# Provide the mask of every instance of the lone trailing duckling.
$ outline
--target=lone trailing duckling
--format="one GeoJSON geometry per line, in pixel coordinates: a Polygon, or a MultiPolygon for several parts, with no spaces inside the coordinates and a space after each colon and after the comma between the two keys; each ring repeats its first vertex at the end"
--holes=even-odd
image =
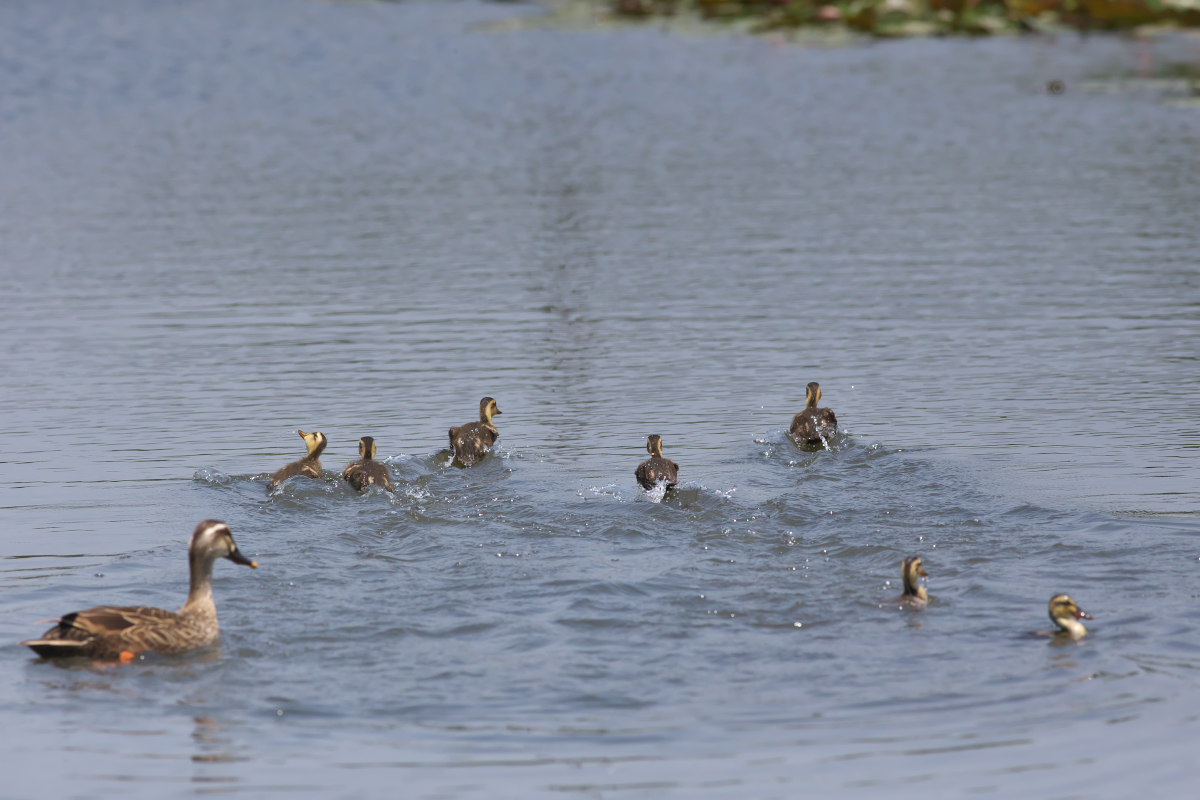
{"type": "Polygon", "coordinates": [[[209,519],[197,524],[189,545],[190,589],[186,602],[178,612],[143,606],[102,606],[63,615],[41,638],[22,642],[43,657],[86,657],[103,660],[120,660],[127,663],[144,651],[153,651],[167,655],[176,655],[211,644],[219,635],[219,624],[212,592],[212,574],[214,562],[221,557],[256,569],[257,563],[247,558],[239,551],[227,523],[209,519]]]}
{"type": "Polygon", "coordinates": [[[319,459],[327,444],[327,437],[321,432],[306,432],[302,430],[297,430],[297,434],[304,440],[308,451],[305,457],[289,464],[282,468],[272,475],[270,482],[271,487],[277,486],[288,479],[295,476],[303,476],[311,478],[320,478],[322,474],[322,466],[319,459]]]}
{"type": "Polygon", "coordinates": [[[1079,619],[1093,620],[1092,616],[1086,612],[1071,598],[1065,594],[1058,594],[1050,599],[1048,609],[1049,618],[1057,625],[1058,630],[1045,632],[1039,632],[1040,635],[1067,636],[1074,640],[1078,640],[1087,634],[1087,629],[1079,619]]]}
{"type": "Polygon", "coordinates": [[[342,472],[342,476],[356,491],[363,491],[368,485],[378,485],[389,491],[394,491],[394,487],[386,464],[375,460],[376,450],[376,445],[373,437],[366,436],[360,438],[359,445],[360,459],[347,465],[342,472]]]}
{"type": "Polygon", "coordinates": [[[498,408],[496,400],[490,397],[483,397],[480,402],[480,417],[478,422],[473,422],[449,429],[450,448],[456,461],[465,466],[470,466],[480,461],[496,442],[500,433],[493,422],[493,417],[502,413],[498,408]]]}
{"type": "Polygon", "coordinates": [[[927,578],[928,574],[923,565],[923,559],[919,556],[909,556],[903,561],[902,569],[903,592],[900,598],[900,602],[916,608],[924,608],[928,603],[929,598],[926,586],[921,582],[921,578],[927,578]]]}
{"type": "Polygon", "coordinates": [[[810,381],[806,388],[806,405],[804,410],[794,416],[790,428],[790,434],[802,444],[821,445],[836,431],[837,425],[836,416],[832,409],[817,407],[822,395],[819,383],[810,381]]]}
{"type": "Polygon", "coordinates": [[[654,489],[659,482],[665,482],[666,488],[671,489],[677,485],[679,467],[677,463],[664,457],[662,453],[662,439],[660,435],[654,434],[648,437],[646,449],[652,457],[639,464],[635,472],[636,479],[642,488],[649,490],[654,489]]]}

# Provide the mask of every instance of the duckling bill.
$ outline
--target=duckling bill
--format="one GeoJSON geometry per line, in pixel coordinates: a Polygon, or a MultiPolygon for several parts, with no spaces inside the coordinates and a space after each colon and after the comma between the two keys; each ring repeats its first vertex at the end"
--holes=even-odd
{"type": "Polygon", "coordinates": [[[659,482],[665,482],[667,489],[675,488],[678,482],[678,475],[679,467],[677,463],[664,457],[662,453],[662,439],[660,435],[655,434],[648,437],[646,450],[652,457],[640,463],[635,472],[635,476],[640,486],[647,490],[654,489],[659,482]]]}
{"type": "Polygon", "coordinates": [[[218,520],[205,520],[197,525],[189,545],[190,589],[186,602],[178,612],[143,606],[101,606],[64,615],[41,638],[21,642],[42,657],[87,657],[100,660],[117,659],[127,662],[141,652],[153,651],[166,655],[176,655],[211,644],[219,636],[219,625],[212,593],[212,573],[215,560],[223,557],[237,564],[257,568],[257,563],[245,557],[238,548],[228,525],[218,520]]]}
{"type": "Polygon", "coordinates": [[[327,437],[321,432],[306,432],[302,430],[297,430],[297,434],[303,439],[307,448],[307,454],[300,460],[290,463],[273,474],[270,480],[270,487],[277,486],[291,477],[300,476],[312,478],[320,478],[322,474],[322,466],[319,458],[327,444],[327,437]]]}
{"type": "Polygon", "coordinates": [[[838,424],[833,409],[817,407],[822,395],[819,383],[811,382],[806,385],[806,406],[802,411],[794,416],[789,431],[792,437],[805,445],[820,445],[835,432],[838,424]]]}
{"type": "Polygon", "coordinates": [[[450,448],[456,461],[465,466],[473,465],[480,461],[493,446],[498,438],[499,432],[493,421],[493,417],[502,413],[498,408],[496,400],[490,397],[483,397],[480,402],[480,417],[478,422],[473,422],[449,429],[450,448]]]}
{"type": "Polygon", "coordinates": [[[347,465],[342,472],[342,477],[356,490],[361,492],[369,485],[378,485],[389,491],[394,491],[394,487],[386,464],[375,460],[376,452],[376,443],[372,436],[360,437],[359,446],[360,459],[347,465]]]}

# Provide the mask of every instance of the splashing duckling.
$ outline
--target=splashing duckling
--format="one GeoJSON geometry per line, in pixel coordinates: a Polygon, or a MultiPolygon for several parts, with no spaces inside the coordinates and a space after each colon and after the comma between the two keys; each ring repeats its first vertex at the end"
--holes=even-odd
{"type": "Polygon", "coordinates": [[[319,457],[327,445],[327,437],[321,432],[306,432],[302,430],[297,430],[297,434],[304,440],[308,451],[305,457],[289,464],[282,468],[272,475],[270,482],[271,487],[277,486],[288,479],[295,476],[303,476],[311,478],[320,478],[322,474],[322,467],[319,457]]]}
{"type": "Polygon", "coordinates": [[[190,589],[186,602],[178,612],[143,606],[128,607],[102,606],[66,614],[39,639],[20,642],[43,657],[81,657],[129,662],[144,651],[153,651],[167,655],[175,655],[210,644],[219,636],[219,625],[212,593],[212,571],[216,559],[223,558],[254,568],[258,566],[239,551],[227,524],[217,520],[205,520],[197,525],[189,545],[190,589]]]}
{"type": "Polygon", "coordinates": [[[810,445],[819,445],[836,431],[837,425],[836,416],[832,409],[817,407],[822,395],[819,383],[810,381],[806,388],[806,405],[804,410],[794,416],[789,433],[799,442],[810,445]]]}
{"type": "Polygon", "coordinates": [[[926,586],[921,582],[921,578],[927,578],[928,574],[923,565],[923,559],[919,556],[909,556],[903,561],[902,570],[903,593],[900,598],[900,602],[918,608],[926,606],[929,599],[926,586]]]}
{"type": "Polygon", "coordinates": [[[376,450],[376,443],[372,436],[360,437],[359,446],[360,459],[347,465],[342,472],[342,476],[356,491],[363,491],[368,485],[378,485],[389,491],[395,491],[387,466],[383,463],[375,460],[376,450]]]}
{"type": "Polygon", "coordinates": [[[1041,632],[1045,635],[1066,635],[1075,640],[1079,639],[1087,634],[1087,629],[1079,619],[1093,620],[1092,616],[1086,612],[1071,598],[1065,594],[1058,594],[1050,599],[1048,609],[1049,617],[1058,627],[1057,631],[1041,632]]]}
{"type": "Polygon", "coordinates": [[[480,402],[480,418],[478,422],[473,422],[449,429],[450,448],[456,461],[465,466],[473,465],[483,458],[498,439],[499,433],[493,421],[493,417],[502,413],[498,408],[496,400],[490,397],[483,397],[480,402]]]}
{"type": "Polygon", "coordinates": [[[646,448],[651,457],[639,464],[635,472],[637,482],[646,490],[654,489],[659,482],[665,482],[667,489],[672,489],[677,485],[679,467],[677,463],[664,457],[662,453],[662,437],[656,433],[648,437],[646,448]]]}

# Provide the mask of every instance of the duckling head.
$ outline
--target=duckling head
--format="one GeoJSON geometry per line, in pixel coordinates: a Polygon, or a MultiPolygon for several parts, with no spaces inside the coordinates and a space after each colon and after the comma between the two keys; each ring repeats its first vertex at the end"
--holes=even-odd
{"type": "Polygon", "coordinates": [[[809,382],[806,387],[806,408],[815,408],[817,407],[822,395],[821,389],[818,382],[809,382]]]}
{"type": "Polygon", "coordinates": [[[359,446],[359,453],[361,458],[370,460],[375,458],[376,450],[375,440],[369,436],[360,437],[359,446]]]}
{"type": "Polygon", "coordinates": [[[306,432],[302,430],[297,430],[297,434],[304,440],[308,451],[307,455],[311,457],[319,455],[325,448],[327,443],[327,437],[321,432],[306,432]]]}
{"type": "Polygon", "coordinates": [[[1092,616],[1084,611],[1072,598],[1065,594],[1059,594],[1051,598],[1049,602],[1049,617],[1061,630],[1069,634],[1074,638],[1080,638],[1087,633],[1086,627],[1078,620],[1083,619],[1092,620],[1092,616]]]}
{"type": "Polygon", "coordinates": [[[257,568],[258,564],[247,558],[239,551],[228,524],[222,521],[210,519],[199,523],[194,532],[189,548],[189,561],[194,564],[198,561],[206,561],[210,563],[217,558],[224,557],[238,564],[257,568]]]}
{"type": "Polygon", "coordinates": [[[648,436],[646,447],[647,452],[652,456],[662,457],[662,437],[656,433],[648,436]]]}
{"type": "Polygon", "coordinates": [[[905,559],[902,566],[903,590],[904,597],[913,597],[923,601],[928,600],[927,588],[921,583],[921,579],[929,576],[924,567],[921,556],[910,556],[905,559]]]}
{"type": "Polygon", "coordinates": [[[480,417],[481,421],[491,424],[494,415],[498,415],[502,413],[498,407],[496,400],[490,397],[483,397],[480,402],[480,417]]]}

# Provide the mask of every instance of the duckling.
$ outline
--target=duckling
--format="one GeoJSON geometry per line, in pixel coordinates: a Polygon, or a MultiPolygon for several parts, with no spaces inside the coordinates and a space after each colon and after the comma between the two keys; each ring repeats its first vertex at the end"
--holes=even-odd
{"type": "Polygon", "coordinates": [[[900,602],[914,607],[923,607],[927,605],[929,599],[926,586],[921,583],[921,578],[929,577],[920,556],[910,556],[903,561],[902,568],[903,592],[900,598],[900,602]]]}
{"type": "Polygon", "coordinates": [[[496,401],[490,397],[483,397],[480,402],[480,418],[478,422],[473,422],[449,429],[450,448],[456,460],[463,465],[470,466],[481,460],[494,444],[500,434],[493,422],[493,416],[503,413],[498,409],[496,401]]]}
{"type": "Polygon", "coordinates": [[[1052,635],[1057,636],[1066,635],[1075,640],[1079,639],[1087,634],[1087,629],[1079,619],[1093,620],[1092,616],[1084,611],[1072,598],[1065,594],[1058,594],[1050,599],[1048,609],[1050,619],[1058,626],[1058,630],[1040,633],[1044,635],[1052,635]]]}
{"type": "Polygon", "coordinates": [[[178,612],[143,606],[126,607],[102,606],[66,614],[39,639],[20,642],[43,657],[88,657],[96,659],[118,659],[127,663],[143,651],[154,651],[168,655],[175,655],[211,644],[219,635],[219,625],[212,593],[212,574],[214,562],[221,557],[255,569],[258,565],[239,552],[227,523],[210,519],[198,523],[189,545],[190,589],[186,602],[178,612]]]}
{"type": "Polygon", "coordinates": [[[794,416],[790,428],[790,434],[802,444],[820,444],[836,431],[837,425],[836,416],[832,409],[817,407],[822,395],[819,383],[810,381],[806,388],[806,405],[804,410],[794,416]]]}
{"type": "Polygon", "coordinates": [[[319,478],[322,474],[322,467],[319,457],[327,445],[327,437],[321,432],[308,433],[297,429],[297,433],[304,441],[308,451],[305,457],[289,464],[282,468],[272,475],[270,485],[274,487],[294,476],[303,476],[313,478],[319,478]]]}
{"type": "Polygon", "coordinates": [[[355,490],[362,491],[367,485],[378,485],[389,491],[394,491],[394,487],[387,467],[384,463],[375,461],[376,445],[373,437],[366,436],[360,438],[359,447],[360,459],[347,465],[342,472],[342,477],[351,484],[355,490]]]}
{"type": "Polygon", "coordinates": [[[662,453],[662,439],[660,435],[654,434],[648,437],[646,448],[651,457],[639,465],[635,472],[636,479],[643,488],[649,490],[654,488],[661,481],[666,483],[666,489],[672,489],[677,485],[679,467],[677,463],[664,457],[662,453]]]}

